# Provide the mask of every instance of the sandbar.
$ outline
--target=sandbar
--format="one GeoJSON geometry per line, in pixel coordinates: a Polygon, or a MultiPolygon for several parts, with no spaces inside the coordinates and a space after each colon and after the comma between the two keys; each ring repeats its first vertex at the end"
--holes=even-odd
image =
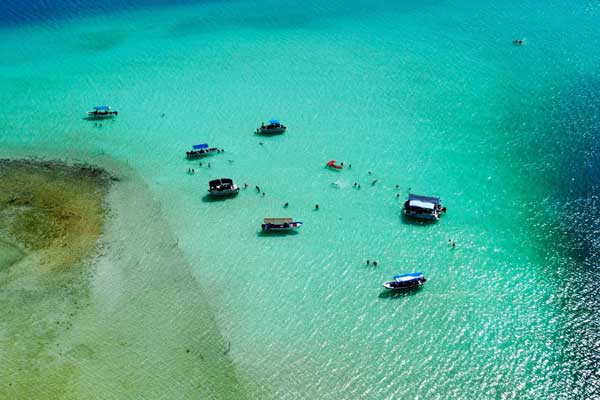
{"type": "Polygon", "coordinates": [[[232,399],[243,398],[245,393],[228,354],[232,346],[220,333],[211,308],[167,224],[162,217],[160,208],[144,183],[131,169],[114,163],[102,167],[58,161],[21,160],[0,160],[0,360],[0,398],[29,399],[232,399]]]}

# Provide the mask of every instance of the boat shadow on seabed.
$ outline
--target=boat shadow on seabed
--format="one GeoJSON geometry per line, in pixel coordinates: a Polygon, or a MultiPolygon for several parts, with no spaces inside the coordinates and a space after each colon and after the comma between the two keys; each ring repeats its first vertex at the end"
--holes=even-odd
{"type": "Polygon", "coordinates": [[[406,225],[423,226],[431,226],[435,225],[438,221],[434,219],[418,219],[407,216],[403,213],[401,213],[400,217],[402,224],[406,225]]]}
{"type": "Polygon", "coordinates": [[[378,298],[383,299],[390,299],[403,298],[411,296],[416,295],[420,292],[421,287],[416,287],[414,288],[408,289],[401,291],[397,291],[389,290],[385,289],[379,293],[378,298]]]}
{"type": "Polygon", "coordinates": [[[213,196],[209,194],[207,194],[202,197],[202,202],[206,203],[210,203],[221,202],[228,200],[232,200],[236,198],[238,196],[233,195],[229,196],[213,196]]]}
{"type": "Polygon", "coordinates": [[[264,231],[266,230],[261,230],[257,232],[257,236],[260,237],[281,237],[300,234],[299,233],[299,231],[295,230],[288,230],[278,231],[272,230],[264,231]]]}

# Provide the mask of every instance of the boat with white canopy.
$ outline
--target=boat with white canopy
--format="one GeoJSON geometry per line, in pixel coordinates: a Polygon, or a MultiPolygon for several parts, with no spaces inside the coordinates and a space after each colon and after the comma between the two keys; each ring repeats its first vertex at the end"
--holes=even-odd
{"type": "Polygon", "coordinates": [[[220,178],[222,179],[217,179],[209,181],[209,194],[213,196],[225,196],[234,195],[238,194],[240,189],[237,185],[233,183],[232,179],[226,178],[220,178]]]}
{"type": "Polygon", "coordinates": [[[446,207],[442,207],[440,198],[438,197],[425,196],[410,194],[404,205],[404,215],[419,219],[438,220],[441,212],[446,212],[446,207]]]}

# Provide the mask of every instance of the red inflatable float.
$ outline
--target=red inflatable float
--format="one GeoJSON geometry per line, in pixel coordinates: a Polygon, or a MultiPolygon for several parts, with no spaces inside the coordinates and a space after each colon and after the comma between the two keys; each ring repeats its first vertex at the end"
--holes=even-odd
{"type": "Polygon", "coordinates": [[[336,164],[336,160],[332,160],[326,163],[327,166],[338,170],[342,170],[343,169],[343,165],[338,165],[336,164]]]}

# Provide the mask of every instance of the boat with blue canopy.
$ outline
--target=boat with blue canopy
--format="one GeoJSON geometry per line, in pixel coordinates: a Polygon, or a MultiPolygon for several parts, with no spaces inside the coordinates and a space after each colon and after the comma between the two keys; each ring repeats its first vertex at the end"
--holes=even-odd
{"type": "Polygon", "coordinates": [[[107,118],[111,118],[117,115],[118,115],[118,111],[114,110],[109,106],[95,106],[92,111],[87,112],[87,115],[92,118],[96,118],[100,119],[107,118]]]}
{"type": "Polygon", "coordinates": [[[426,196],[410,194],[404,204],[404,215],[419,219],[438,220],[441,212],[446,213],[447,209],[441,205],[441,201],[439,197],[426,196]]]}
{"type": "Polygon", "coordinates": [[[207,155],[222,152],[217,148],[213,147],[209,147],[208,143],[199,144],[193,145],[191,151],[186,151],[186,157],[189,159],[194,159],[202,157],[207,155]]]}
{"type": "Polygon", "coordinates": [[[255,133],[258,134],[263,134],[267,135],[272,134],[279,134],[284,133],[287,129],[285,125],[281,124],[279,120],[275,119],[271,119],[267,125],[266,126],[263,122],[261,125],[256,131],[255,133]]]}
{"type": "Polygon", "coordinates": [[[386,289],[393,290],[404,290],[421,287],[427,280],[422,272],[412,272],[393,276],[393,280],[384,283],[383,285],[386,289]]]}

